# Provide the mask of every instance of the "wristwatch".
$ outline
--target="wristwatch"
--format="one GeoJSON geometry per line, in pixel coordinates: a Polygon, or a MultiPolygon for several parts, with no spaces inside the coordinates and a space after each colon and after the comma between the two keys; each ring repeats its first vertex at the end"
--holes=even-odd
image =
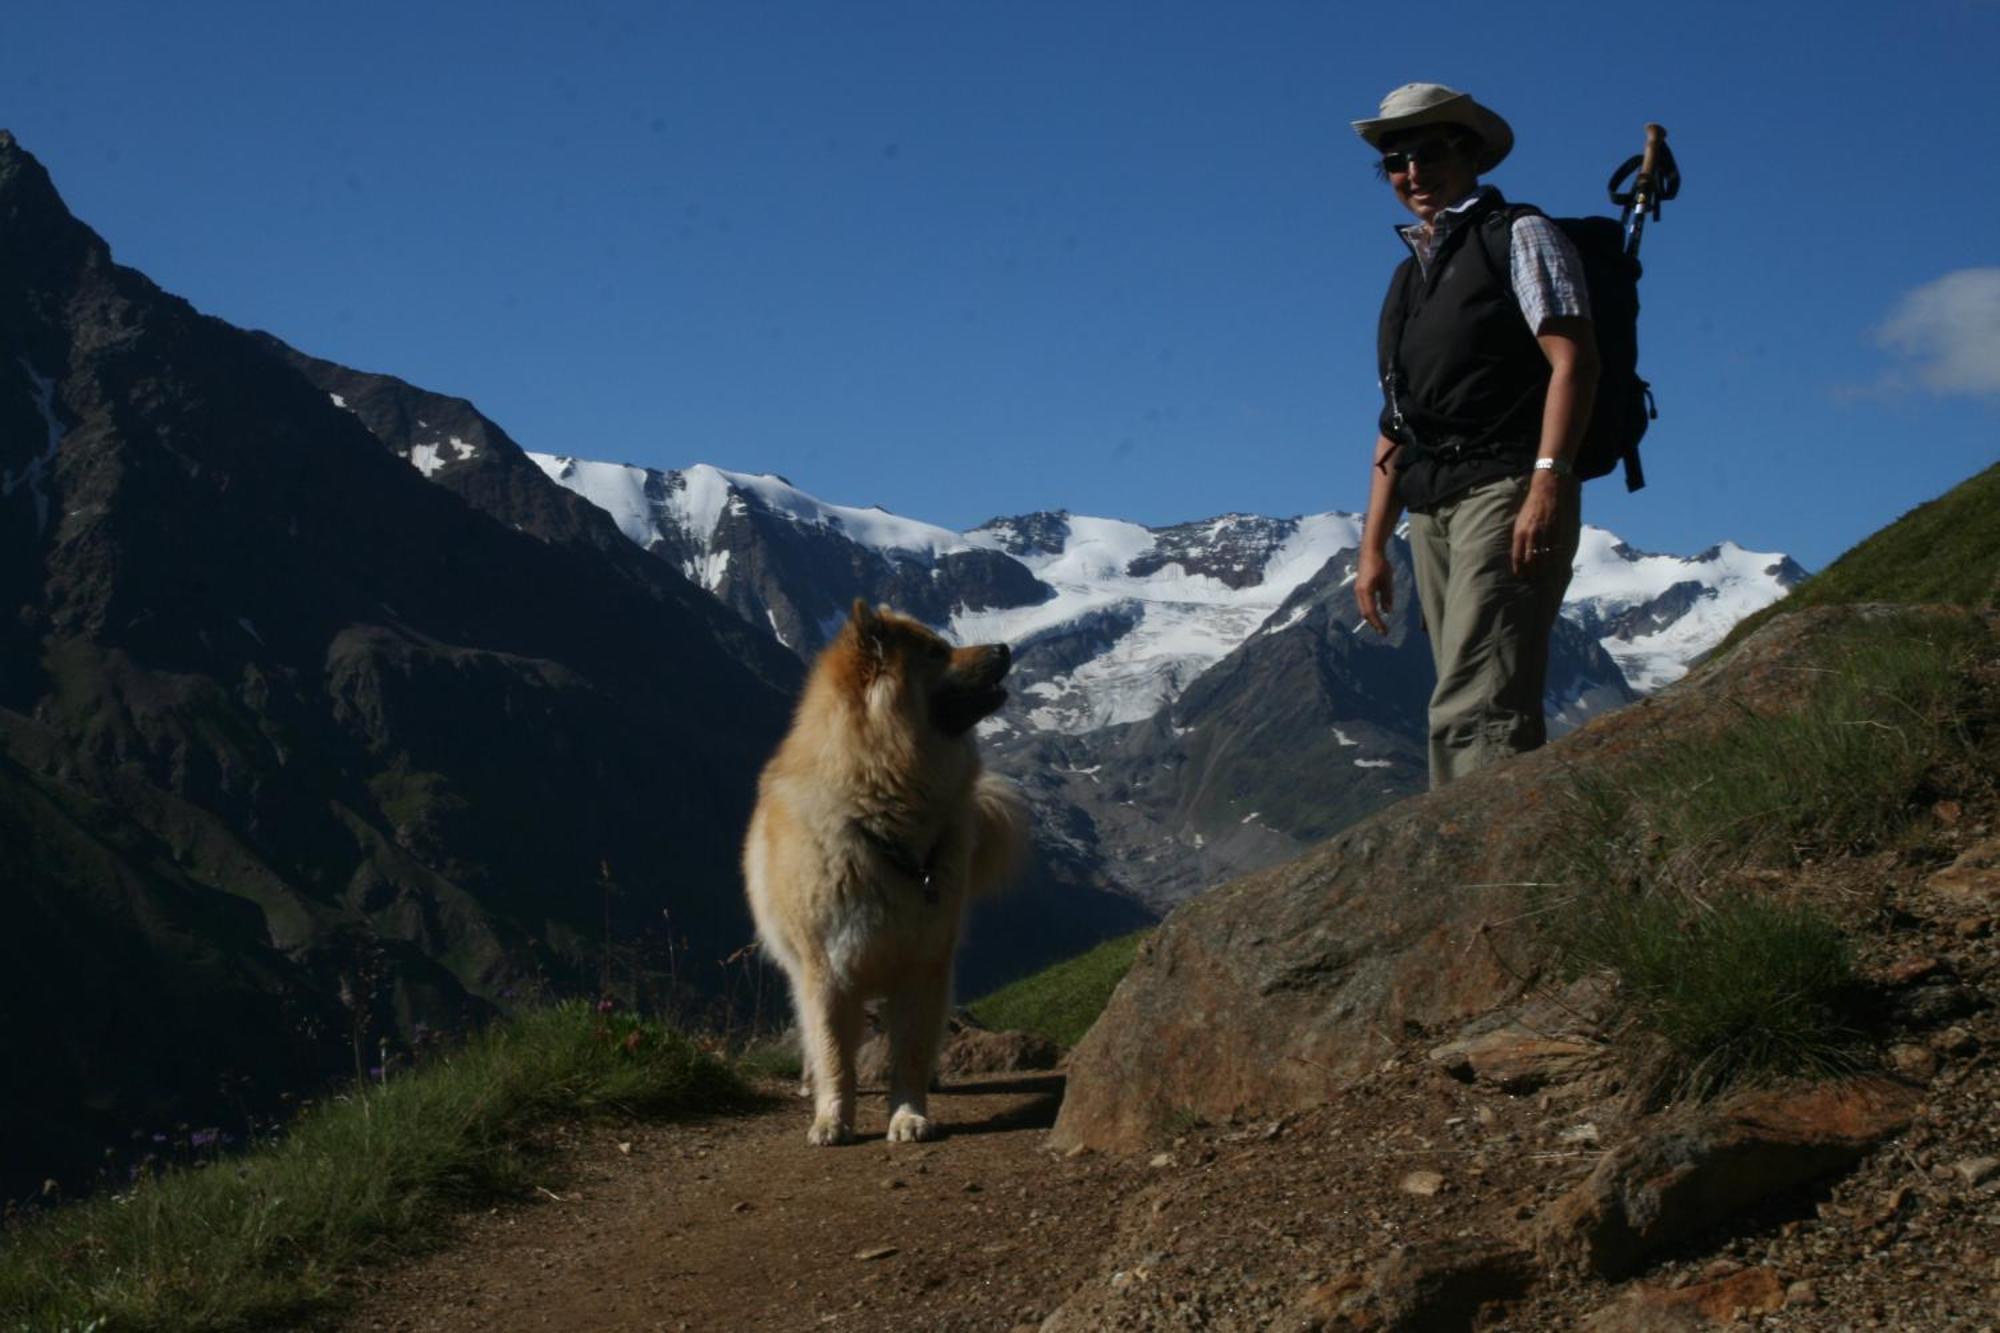
{"type": "Polygon", "coordinates": [[[1559,477],[1568,477],[1573,475],[1573,467],[1568,461],[1557,457],[1539,457],[1534,460],[1533,471],[1552,471],[1559,477]]]}

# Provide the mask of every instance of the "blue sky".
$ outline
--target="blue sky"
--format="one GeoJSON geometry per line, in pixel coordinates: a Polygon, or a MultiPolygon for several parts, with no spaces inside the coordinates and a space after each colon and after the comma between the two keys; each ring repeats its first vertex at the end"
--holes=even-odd
{"type": "Polygon", "coordinates": [[[1687,184],[1646,238],[1640,361],[1660,400],[1642,493],[1593,482],[1585,515],[1648,550],[1690,552],[1724,537],[1820,566],[1872,530],[2000,457],[2000,174],[1992,170],[2000,2],[1495,6],[1439,0],[1403,11],[1311,3],[870,3],[111,4],[14,0],[0,51],[0,121],[46,164],[71,207],[127,262],[205,310],[335,360],[470,398],[528,448],[657,466],[776,472],[823,498],[966,528],[992,516],[1056,507],[1161,525],[1236,510],[1280,515],[1362,507],[1373,432],[1373,328],[1400,213],[1348,126],[1395,84],[1422,78],[1465,88],[1514,124],[1518,148],[1489,180],[1556,213],[1606,210],[1601,185],[1652,119],[1669,126],[1687,184]]]}

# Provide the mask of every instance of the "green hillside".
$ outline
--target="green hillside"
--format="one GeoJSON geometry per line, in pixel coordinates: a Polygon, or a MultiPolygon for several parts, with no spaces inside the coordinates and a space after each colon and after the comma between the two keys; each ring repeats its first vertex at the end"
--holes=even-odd
{"type": "Polygon", "coordinates": [[[967,1009],[981,1022],[993,1028],[1024,1030],[1044,1036],[1064,1045],[1074,1045],[1102,1011],[1111,994],[1130,967],[1147,931],[1140,931],[1105,942],[1083,954],[1054,965],[968,1004],[967,1009]]]}
{"type": "Polygon", "coordinates": [[[1832,564],[1794,589],[1786,599],[1741,621],[1716,651],[1726,651],[1773,616],[1811,606],[1877,602],[1911,604],[1991,605],[2000,586],[2000,464],[1995,464],[1943,495],[1916,508],[1852,548],[1832,564]]]}

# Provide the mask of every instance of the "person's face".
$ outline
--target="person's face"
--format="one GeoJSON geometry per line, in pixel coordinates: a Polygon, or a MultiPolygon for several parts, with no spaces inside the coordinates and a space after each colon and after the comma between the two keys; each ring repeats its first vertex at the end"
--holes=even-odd
{"type": "Polygon", "coordinates": [[[1426,224],[1441,210],[1462,200],[1477,187],[1477,176],[1467,150],[1459,137],[1443,130],[1421,130],[1389,141],[1384,147],[1384,170],[1399,200],[1426,224]]]}

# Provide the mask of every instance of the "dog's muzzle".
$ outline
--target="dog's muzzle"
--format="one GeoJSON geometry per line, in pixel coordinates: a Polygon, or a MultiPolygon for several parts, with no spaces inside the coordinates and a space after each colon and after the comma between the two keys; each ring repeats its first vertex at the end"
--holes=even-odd
{"type": "Polygon", "coordinates": [[[999,683],[1011,668],[1011,652],[1005,644],[992,644],[979,650],[977,656],[963,666],[955,666],[946,676],[932,702],[933,721],[946,735],[959,736],[1000,708],[1008,699],[1008,693],[999,683]]]}

